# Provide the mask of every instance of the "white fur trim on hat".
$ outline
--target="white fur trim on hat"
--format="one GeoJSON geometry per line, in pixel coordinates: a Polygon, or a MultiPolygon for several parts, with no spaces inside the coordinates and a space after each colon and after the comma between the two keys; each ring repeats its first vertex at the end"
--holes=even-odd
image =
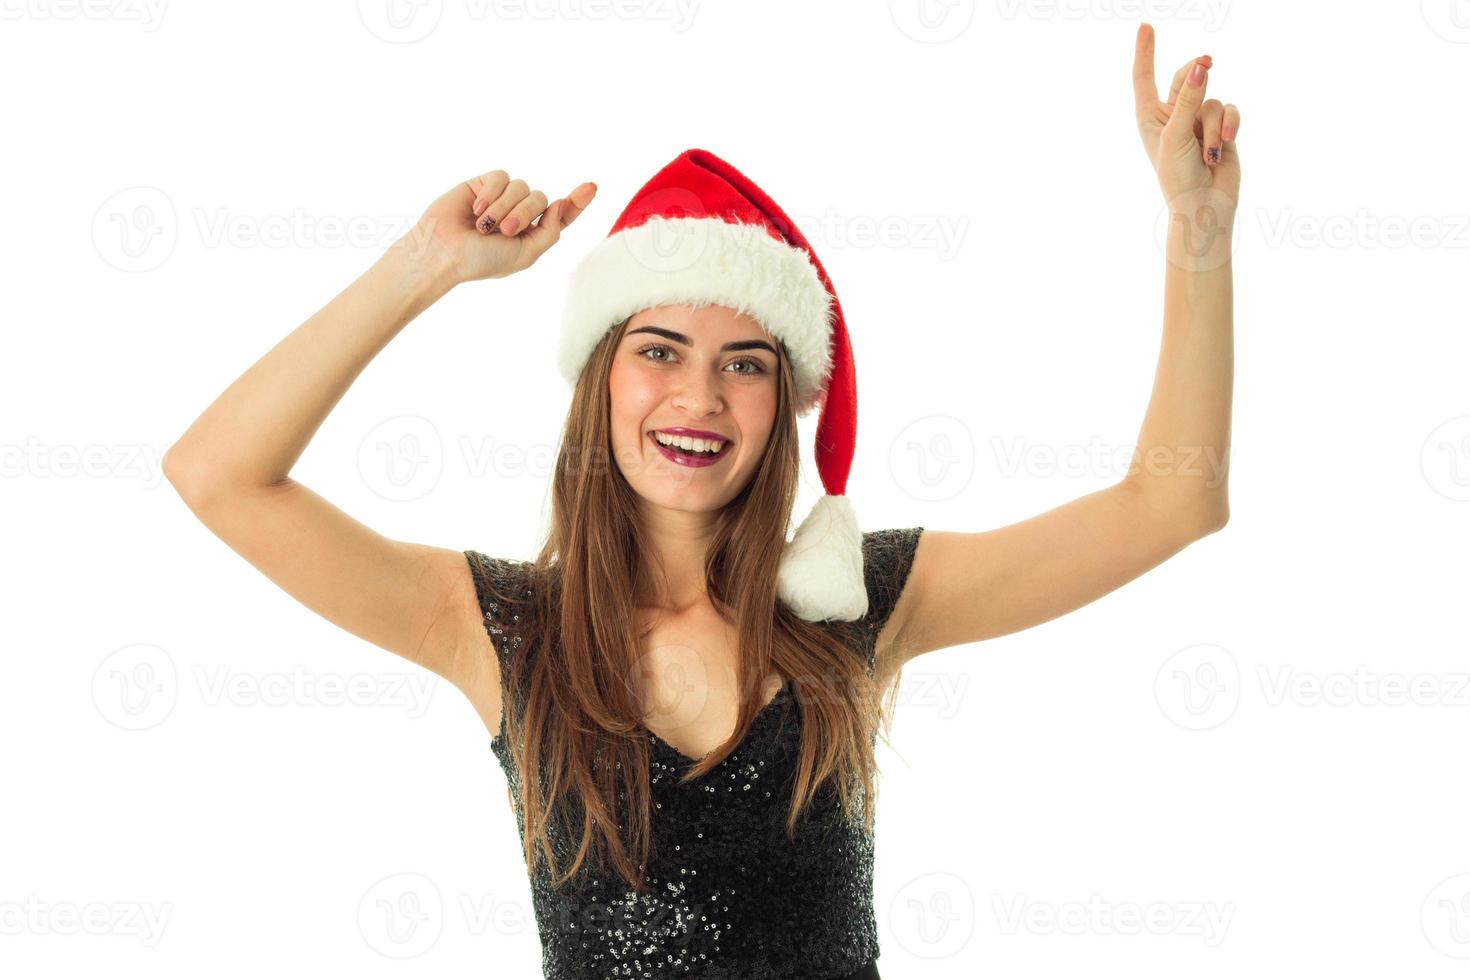
{"type": "Polygon", "coordinates": [[[831,298],[806,251],[774,238],[764,227],[712,218],[653,218],[609,236],[584,257],[572,274],[558,352],[558,371],[573,386],[591,353],[611,327],[641,310],[667,305],[723,305],[752,316],[785,345],[790,356],[796,383],[796,414],[803,416],[819,403],[832,367],[830,344],[835,317],[831,298]]]}
{"type": "Polygon", "coordinates": [[[849,621],[861,618],[868,611],[868,598],[864,578],[862,535],[852,506],[846,495],[826,495],[820,498],[785,548],[778,571],[778,595],[805,621],[838,620],[849,621]]]}

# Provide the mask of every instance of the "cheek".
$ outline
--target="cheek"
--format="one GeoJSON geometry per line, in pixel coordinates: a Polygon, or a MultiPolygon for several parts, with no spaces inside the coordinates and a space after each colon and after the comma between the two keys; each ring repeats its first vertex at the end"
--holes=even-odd
{"type": "Polygon", "coordinates": [[[649,372],[641,372],[615,363],[610,373],[609,382],[610,406],[614,436],[621,438],[641,438],[641,431],[645,423],[663,399],[663,393],[657,378],[649,372]]]}

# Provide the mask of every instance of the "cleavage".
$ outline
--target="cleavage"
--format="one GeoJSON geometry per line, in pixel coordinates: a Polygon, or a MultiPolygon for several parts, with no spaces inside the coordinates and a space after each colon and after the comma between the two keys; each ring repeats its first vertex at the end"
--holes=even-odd
{"type": "MultiPolygon", "coordinates": [[[[725,741],[734,729],[740,695],[737,667],[738,631],[709,610],[701,614],[664,615],[663,619],[642,641],[642,653],[633,678],[644,700],[644,727],[667,746],[692,761],[703,758],[725,741]]],[[[774,673],[767,676],[760,692],[748,696],[758,698],[760,707],[755,717],[757,721],[785,687],[785,679],[774,673]]]]}

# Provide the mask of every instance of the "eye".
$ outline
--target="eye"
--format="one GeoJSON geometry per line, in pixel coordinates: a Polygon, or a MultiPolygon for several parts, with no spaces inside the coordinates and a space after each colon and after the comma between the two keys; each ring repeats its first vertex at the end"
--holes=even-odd
{"type": "MultiPolygon", "coordinates": [[[[670,363],[675,352],[668,345],[660,344],[648,344],[636,350],[636,355],[641,356],[649,355],[655,352],[662,352],[671,356],[666,358],[649,356],[645,359],[660,363],[670,363]]],[[[746,357],[730,363],[732,365],[747,365],[749,370],[736,371],[732,373],[754,375],[768,373],[761,361],[755,358],[746,357]]]]}
{"type": "MultiPolygon", "coordinates": [[[[666,345],[658,344],[651,344],[641,348],[636,351],[637,355],[641,356],[651,351],[663,351],[672,354],[673,350],[666,345]]],[[[650,360],[658,361],[664,359],[656,358],[647,358],[650,360]]]]}

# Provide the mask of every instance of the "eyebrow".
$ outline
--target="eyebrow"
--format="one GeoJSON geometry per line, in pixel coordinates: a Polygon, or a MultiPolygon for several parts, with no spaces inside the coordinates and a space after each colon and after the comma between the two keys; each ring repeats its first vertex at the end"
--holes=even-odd
{"type": "MultiPolygon", "coordinates": [[[[628,331],[627,336],[645,332],[660,336],[685,346],[692,346],[692,340],[687,336],[666,328],[655,326],[644,326],[628,331]]],[[[720,352],[762,349],[769,351],[773,355],[777,355],[777,351],[768,343],[762,340],[748,340],[726,343],[720,348],[720,352]]]]}

